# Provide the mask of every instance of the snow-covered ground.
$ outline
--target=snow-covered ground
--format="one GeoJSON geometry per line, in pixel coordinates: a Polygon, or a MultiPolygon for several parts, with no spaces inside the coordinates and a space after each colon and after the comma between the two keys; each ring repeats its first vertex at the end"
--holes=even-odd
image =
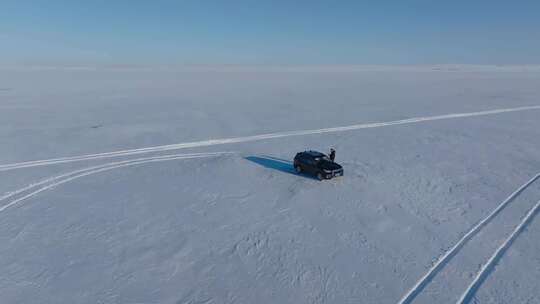
{"type": "Polygon", "coordinates": [[[56,68],[0,67],[0,303],[459,303],[461,297],[465,303],[540,303],[540,221],[533,209],[540,200],[540,121],[540,67],[532,66],[310,67],[146,67],[56,68]],[[290,161],[296,152],[308,149],[326,150],[336,147],[338,160],[345,168],[345,177],[323,182],[293,173],[290,161]]]}

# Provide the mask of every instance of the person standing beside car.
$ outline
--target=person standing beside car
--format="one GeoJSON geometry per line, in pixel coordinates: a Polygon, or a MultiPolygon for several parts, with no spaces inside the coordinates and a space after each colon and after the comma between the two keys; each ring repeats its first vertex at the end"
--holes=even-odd
{"type": "Polygon", "coordinates": [[[329,157],[332,162],[333,160],[334,162],[336,153],[335,149],[332,148],[330,149],[330,153],[329,157]]]}

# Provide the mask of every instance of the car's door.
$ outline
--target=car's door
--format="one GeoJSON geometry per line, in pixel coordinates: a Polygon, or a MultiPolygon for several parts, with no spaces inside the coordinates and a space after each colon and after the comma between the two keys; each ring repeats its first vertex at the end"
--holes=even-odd
{"type": "Polygon", "coordinates": [[[302,154],[298,159],[298,163],[303,171],[305,172],[309,172],[309,166],[308,157],[306,155],[302,154]]]}
{"type": "Polygon", "coordinates": [[[312,156],[306,156],[305,160],[306,166],[306,172],[313,174],[316,173],[316,163],[312,156]]]}

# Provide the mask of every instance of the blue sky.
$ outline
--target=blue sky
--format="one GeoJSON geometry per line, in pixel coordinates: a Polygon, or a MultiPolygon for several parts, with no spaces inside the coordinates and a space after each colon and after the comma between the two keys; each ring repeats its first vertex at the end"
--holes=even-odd
{"type": "Polygon", "coordinates": [[[339,0],[335,1],[301,0],[178,0],[132,1],[116,0],[49,0],[1,0],[0,5],[0,63],[9,64],[236,64],[425,64],[454,63],[511,64],[540,63],[540,1],[465,1],[461,0],[447,1],[384,1],[339,0]]]}

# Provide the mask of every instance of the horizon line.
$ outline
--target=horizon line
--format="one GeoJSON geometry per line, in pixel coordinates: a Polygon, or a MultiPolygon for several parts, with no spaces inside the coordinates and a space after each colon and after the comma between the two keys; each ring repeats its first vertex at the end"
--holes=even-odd
{"type": "Polygon", "coordinates": [[[433,70],[448,71],[455,71],[460,68],[493,68],[502,69],[515,68],[540,69],[540,63],[520,64],[486,64],[464,63],[414,64],[263,64],[217,63],[197,63],[153,64],[109,63],[67,64],[42,64],[16,63],[14,64],[0,64],[0,69],[45,69],[86,70],[109,69],[129,70],[150,69],[171,70],[185,68],[220,68],[227,69],[250,68],[293,68],[318,69],[322,68],[349,69],[386,69],[390,68],[397,69],[426,68],[433,70]]]}

